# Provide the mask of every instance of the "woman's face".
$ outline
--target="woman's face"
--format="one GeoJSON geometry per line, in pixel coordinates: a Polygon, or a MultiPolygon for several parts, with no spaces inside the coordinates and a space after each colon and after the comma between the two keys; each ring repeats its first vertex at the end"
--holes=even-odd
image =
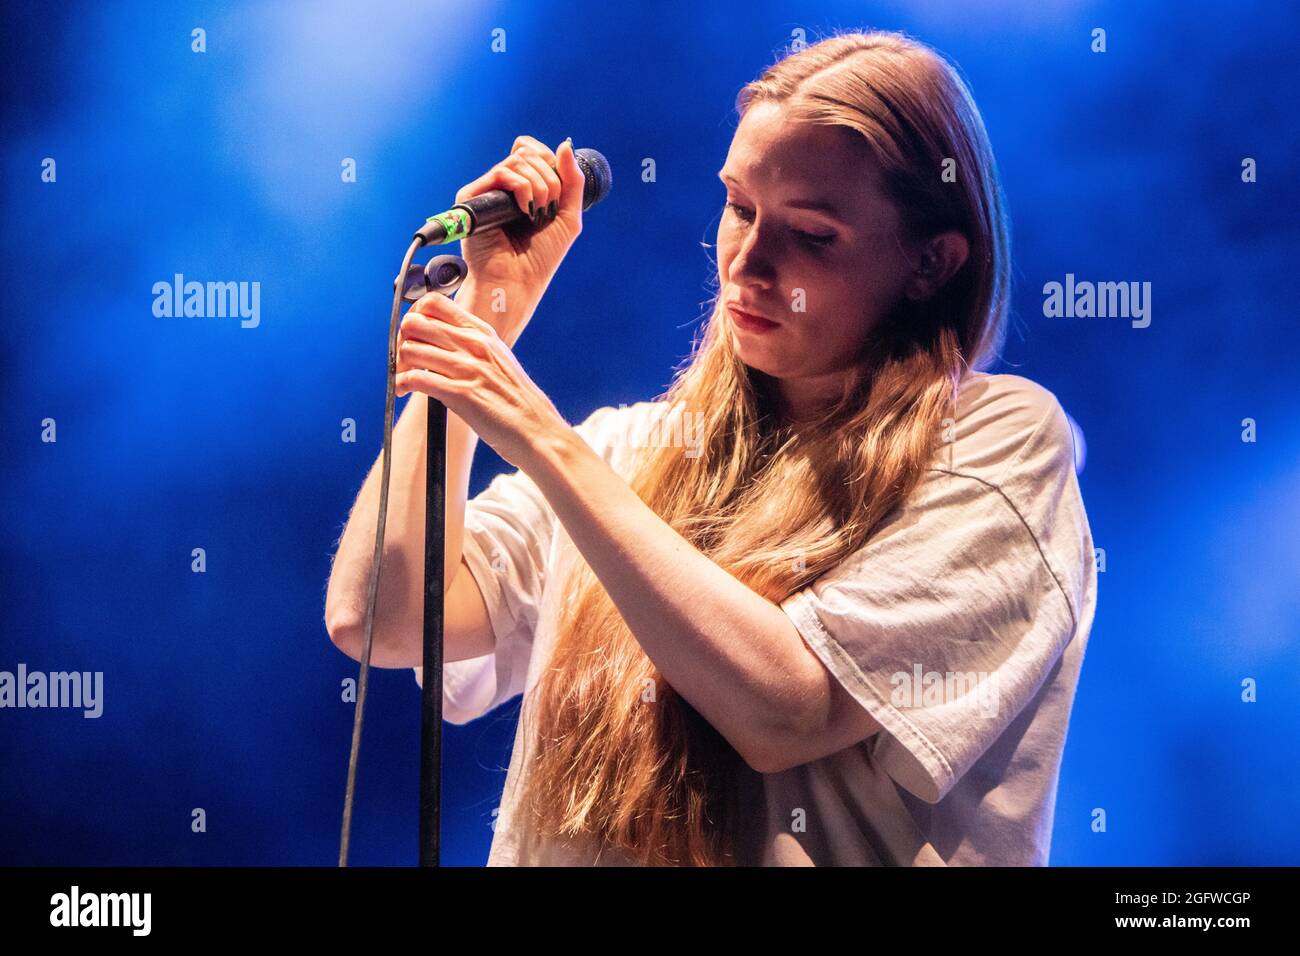
{"type": "Polygon", "coordinates": [[[727,202],[718,229],[717,250],[721,297],[741,361],[777,379],[789,410],[799,415],[838,393],[869,330],[897,304],[912,266],[900,244],[898,214],[879,189],[875,164],[861,135],[845,128],[790,123],[779,104],[759,102],[742,116],[720,176],[727,188],[727,202]],[[748,328],[736,309],[771,320],[763,329],[748,328]]]}

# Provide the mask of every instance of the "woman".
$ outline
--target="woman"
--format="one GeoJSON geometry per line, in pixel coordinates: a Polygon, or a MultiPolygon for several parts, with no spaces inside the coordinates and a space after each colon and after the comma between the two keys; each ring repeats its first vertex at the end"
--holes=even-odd
{"type": "MultiPolygon", "coordinates": [[[[978,112],[956,72],[927,47],[893,33],[838,34],[780,60],[738,96],[739,124],[721,173],[728,195],[717,236],[718,296],[690,362],[660,400],[598,410],[573,429],[527,376],[509,351],[581,226],[581,178],[568,140],[554,152],[530,137],[457,198],[505,187],[539,220],[526,231],[488,233],[465,242],[471,278],[455,300],[426,296],[402,322],[396,386],[414,396],[395,431],[394,496],[372,659],[379,666],[418,665],[426,395],[449,407],[445,716],[461,724],[524,692],[525,698],[488,864],[803,865],[1046,864],[1066,725],[1096,600],[1091,537],[1074,472],[1072,429],[1052,393],[1020,376],[983,374],[1000,346],[1008,298],[1008,241],[995,165],[978,112]],[[466,505],[469,466],[477,434],[515,467],[466,505]]],[[[342,538],[327,597],[327,626],[336,645],[357,657],[377,498],[377,461],[342,538]]]]}

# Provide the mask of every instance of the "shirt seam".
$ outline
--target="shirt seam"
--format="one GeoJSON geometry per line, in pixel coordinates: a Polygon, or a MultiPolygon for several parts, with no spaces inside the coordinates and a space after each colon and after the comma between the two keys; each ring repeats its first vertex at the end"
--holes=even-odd
{"type": "Polygon", "coordinates": [[[974,475],[933,467],[930,471],[974,481],[995,492],[1021,523],[1033,542],[1043,564],[1048,570],[1070,613],[1072,636],[1078,626],[1078,615],[1068,593],[1061,580],[1060,576],[1049,559],[1037,534],[1014,502],[1001,486],[974,475]]]}

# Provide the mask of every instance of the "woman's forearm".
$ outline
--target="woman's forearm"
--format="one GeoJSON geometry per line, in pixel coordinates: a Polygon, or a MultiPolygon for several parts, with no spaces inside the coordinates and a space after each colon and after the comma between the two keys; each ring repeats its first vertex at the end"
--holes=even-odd
{"type": "MultiPolygon", "coordinates": [[[[372,657],[375,666],[407,666],[420,659],[423,624],[423,595],[428,395],[413,392],[393,428],[393,458],[379,591],[376,604],[372,657]]],[[[382,453],[375,460],[353,506],[335,556],[326,599],[326,626],[334,642],[352,657],[360,657],[382,477],[382,453]]],[[[461,418],[449,411],[447,417],[446,529],[444,555],[444,595],[449,592],[461,566],[464,523],[471,467],[478,436],[461,418]]],[[[480,289],[468,278],[456,296],[456,302],[479,315],[491,316],[506,341],[514,344],[536,308],[537,296],[517,290],[480,289]],[[494,303],[507,303],[513,310],[506,315],[493,309],[494,303]]],[[[455,617],[470,601],[448,601],[444,607],[444,648],[447,661],[473,655],[455,646],[460,635],[482,629],[482,621],[462,622],[455,617]]]]}
{"type": "Polygon", "coordinates": [[[812,660],[792,622],[777,605],[760,596],[696,548],[647,506],[620,476],[569,429],[539,443],[537,456],[527,469],[643,649],[669,683],[758,770],[780,759],[787,739],[800,734],[816,707],[812,660]]]}
{"type": "MultiPolygon", "coordinates": [[[[392,463],[383,556],[374,625],[372,661],[376,666],[401,666],[414,657],[422,635],[428,396],[413,393],[393,428],[392,463]]],[[[374,547],[383,464],[381,452],[372,466],[355,501],[335,555],[326,598],[326,624],[333,641],[353,657],[359,656],[374,547]]],[[[477,436],[455,415],[448,412],[444,594],[448,590],[460,564],[469,476],[477,436]]],[[[448,636],[456,630],[454,621],[445,621],[448,636]]]]}

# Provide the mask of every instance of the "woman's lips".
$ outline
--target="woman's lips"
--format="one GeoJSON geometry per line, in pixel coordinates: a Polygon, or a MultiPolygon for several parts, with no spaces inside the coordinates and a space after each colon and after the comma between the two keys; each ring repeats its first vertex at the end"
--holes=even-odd
{"type": "Polygon", "coordinates": [[[770,331],[777,328],[779,324],[764,318],[748,314],[737,309],[729,306],[728,311],[736,325],[750,332],[759,333],[770,331]]]}

